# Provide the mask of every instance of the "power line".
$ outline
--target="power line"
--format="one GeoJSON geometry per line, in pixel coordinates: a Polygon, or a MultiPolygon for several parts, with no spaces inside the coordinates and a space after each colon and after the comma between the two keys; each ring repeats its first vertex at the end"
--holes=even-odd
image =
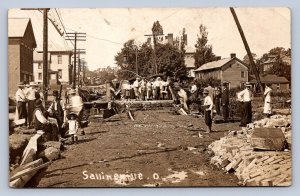
{"type": "MultiPolygon", "coordinates": [[[[66,33],[67,33],[64,25],[62,17],[60,13],[59,9],[55,8],[56,13],[59,19],[59,21],[60,21],[66,35],[66,33]]],[[[67,41],[64,39],[65,43],[67,43],[67,44],[70,50],[70,47],[67,41]]],[[[73,46],[74,46],[73,42],[71,42],[73,46]]]]}

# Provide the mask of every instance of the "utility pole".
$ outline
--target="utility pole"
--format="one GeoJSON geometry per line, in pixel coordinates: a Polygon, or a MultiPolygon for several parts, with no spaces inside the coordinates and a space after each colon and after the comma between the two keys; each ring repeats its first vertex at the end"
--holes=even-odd
{"type": "Polygon", "coordinates": [[[77,75],[76,75],[78,83],[79,84],[77,84],[79,88],[80,84],[80,80],[81,66],[81,60],[85,58],[80,58],[80,54],[86,54],[86,50],[84,49],[77,49],[76,54],[79,56],[76,58],[76,62],[78,58],[78,62],[77,75]]]}
{"type": "Polygon", "coordinates": [[[67,39],[65,40],[74,41],[74,60],[73,75],[72,80],[73,78],[72,88],[75,89],[76,87],[76,79],[77,77],[76,70],[77,66],[76,68],[77,59],[76,61],[77,47],[77,41],[86,41],[86,33],[81,33],[76,32],[72,33],[66,33],[67,35],[67,39]]]}
{"type": "Polygon", "coordinates": [[[248,57],[249,57],[251,69],[253,70],[257,81],[259,86],[260,90],[263,90],[262,85],[259,74],[254,61],[250,48],[245,37],[244,33],[240,24],[237,16],[233,7],[230,7],[230,10],[232,14],[238,29],[240,34],[245,48],[247,52],[248,57]]]}
{"type": "Polygon", "coordinates": [[[48,13],[50,9],[51,8],[22,8],[21,10],[39,11],[43,13],[43,87],[44,97],[44,101],[47,101],[48,91],[48,21],[49,19],[61,36],[63,35],[63,32],[61,32],[61,29],[59,29],[57,24],[56,24],[54,20],[48,17],[48,13]]]}
{"type": "Polygon", "coordinates": [[[43,85],[44,83],[43,87],[44,97],[45,101],[47,101],[48,93],[48,18],[48,13],[49,9],[45,9],[43,12],[43,47],[43,85]]]}

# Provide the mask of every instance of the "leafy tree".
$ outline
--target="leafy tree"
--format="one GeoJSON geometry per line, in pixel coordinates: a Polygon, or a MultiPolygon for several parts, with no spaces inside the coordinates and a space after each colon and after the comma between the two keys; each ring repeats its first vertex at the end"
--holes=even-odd
{"type": "Polygon", "coordinates": [[[154,43],[154,47],[156,47],[157,42],[156,38],[157,39],[156,37],[159,35],[163,34],[163,29],[159,22],[160,21],[156,21],[156,23],[155,21],[152,27],[152,32],[154,43]]]}
{"type": "MultiPolygon", "coordinates": [[[[143,43],[141,46],[137,47],[137,51],[133,50],[134,46],[134,40],[130,40],[126,42],[120,52],[117,53],[115,57],[116,64],[120,67],[120,69],[117,74],[119,78],[124,79],[128,79],[133,77],[137,75],[136,72],[135,61],[136,63],[136,56],[137,54],[138,75],[144,77],[150,76],[156,74],[163,74],[166,76],[176,77],[180,77],[186,75],[186,72],[184,62],[184,45],[179,48],[169,44],[159,44],[154,38],[155,47],[152,48],[147,42],[143,43]],[[126,62],[124,62],[124,57],[126,57],[126,62]]],[[[152,30],[154,37],[163,33],[163,29],[157,20],[153,25],[152,30]]]]}
{"type": "Polygon", "coordinates": [[[161,73],[165,73],[166,76],[177,77],[181,77],[185,75],[186,75],[186,71],[184,63],[184,58],[181,52],[175,47],[169,44],[157,44],[157,64],[159,69],[158,72],[161,73]]]}
{"type": "MultiPolygon", "coordinates": [[[[250,74],[254,74],[254,70],[253,72],[251,65],[250,64],[250,60],[248,54],[246,54],[243,58],[243,62],[247,65],[248,65],[250,72],[250,74]]],[[[257,68],[259,72],[257,73],[260,73],[259,67],[257,63],[258,61],[257,57],[256,59],[257,55],[254,53],[252,53],[252,55],[253,59],[256,64],[256,68],[257,68]]]]}
{"type": "Polygon", "coordinates": [[[214,54],[212,50],[212,46],[208,44],[208,33],[205,26],[201,24],[199,28],[199,35],[196,36],[198,37],[197,41],[195,45],[196,51],[194,55],[195,61],[195,65],[197,68],[204,64],[215,60],[216,59],[216,55],[214,54]]]}
{"type": "MultiPolygon", "coordinates": [[[[259,60],[260,65],[261,65],[268,60],[268,58],[272,55],[274,59],[273,66],[265,73],[268,74],[274,74],[278,76],[282,76],[287,78],[290,82],[291,80],[291,65],[286,61],[284,61],[284,58],[291,58],[291,50],[289,47],[286,51],[286,49],[282,47],[276,47],[272,49],[269,52],[264,54],[259,60]]],[[[260,66],[260,67],[264,68],[261,66],[260,66]]]]}

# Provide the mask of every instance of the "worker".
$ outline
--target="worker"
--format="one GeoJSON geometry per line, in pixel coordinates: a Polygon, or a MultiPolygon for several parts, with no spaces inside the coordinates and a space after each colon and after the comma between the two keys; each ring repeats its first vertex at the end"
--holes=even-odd
{"type": "Polygon", "coordinates": [[[204,133],[209,133],[213,130],[211,129],[212,127],[212,114],[213,102],[210,96],[209,97],[209,93],[208,89],[204,89],[203,93],[204,99],[203,105],[204,107],[204,111],[205,123],[207,126],[207,131],[204,133]]]}
{"type": "Polygon", "coordinates": [[[15,119],[15,122],[19,121],[17,120],[25,119],[24,123],[18,124],[21,126],[27,126],[27,116],[26,101],[26,97],[24,91],[25,86],[24,82],[20,82],[18,85],[18,89],[15,95],[15,98],[17,103],[15,119]]]}
{"type": "Polygon", "coordinates": [[[242,102],[242,108],[241,122],[240,126],[243,127],[245,127],[247,124],[252,122],[252,107],[251,102],[253,98],[253,94],[251,90],[251,84],[248,82],[246,82],[245,89],[237,94],[238,98],[238,100],[242,102]]]}
{"type": "Polygon", "coordinates": [[[268,117],[270,117],[272,114],[271,99],[271,97],[272,89],[270,84],[266,84],[266,87],[264,93],[264,109],[263,113],[268,117]]]}
{"type": "Polygon", "coordinates": [[[222,110],[223,118],[224,122],[228,122],[229,114],[229,97],[228,82],[224,81],[226,82],[223,82],[223,87],[221,97],[222,110]]]}

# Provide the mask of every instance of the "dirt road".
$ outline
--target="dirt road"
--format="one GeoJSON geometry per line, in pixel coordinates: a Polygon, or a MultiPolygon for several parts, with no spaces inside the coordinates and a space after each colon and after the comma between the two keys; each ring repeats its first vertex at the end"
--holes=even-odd
{"type": "Polygon", "coordinates": [[[135,121],[131,121],[125,114],[113,116],[111,119],[103,122],[94,120],[86,130],[86,135],[80,137],[79,144],[66,146],[66,150],[62,151],[62,158],[54,162],[46,169],[38,173],[26,187],[105,187],[126,186],[130,187],[151,186],[237,186],[238,179],[233,174],[226,174],[221,170],[209,164],[209,156],[205,148],[212,142],[217,140],[230,130],[238,130],[238,123],[234,123],[213,125],[214,132],[209,134],[204,134],[201,128],[205,128],[204,119],[188,116],[174,115],[171,111],[153,110],[151,111],[139,111],[135,112],[135,121]],[[203,135],[199,137],[199,132],[203,135]]]}

